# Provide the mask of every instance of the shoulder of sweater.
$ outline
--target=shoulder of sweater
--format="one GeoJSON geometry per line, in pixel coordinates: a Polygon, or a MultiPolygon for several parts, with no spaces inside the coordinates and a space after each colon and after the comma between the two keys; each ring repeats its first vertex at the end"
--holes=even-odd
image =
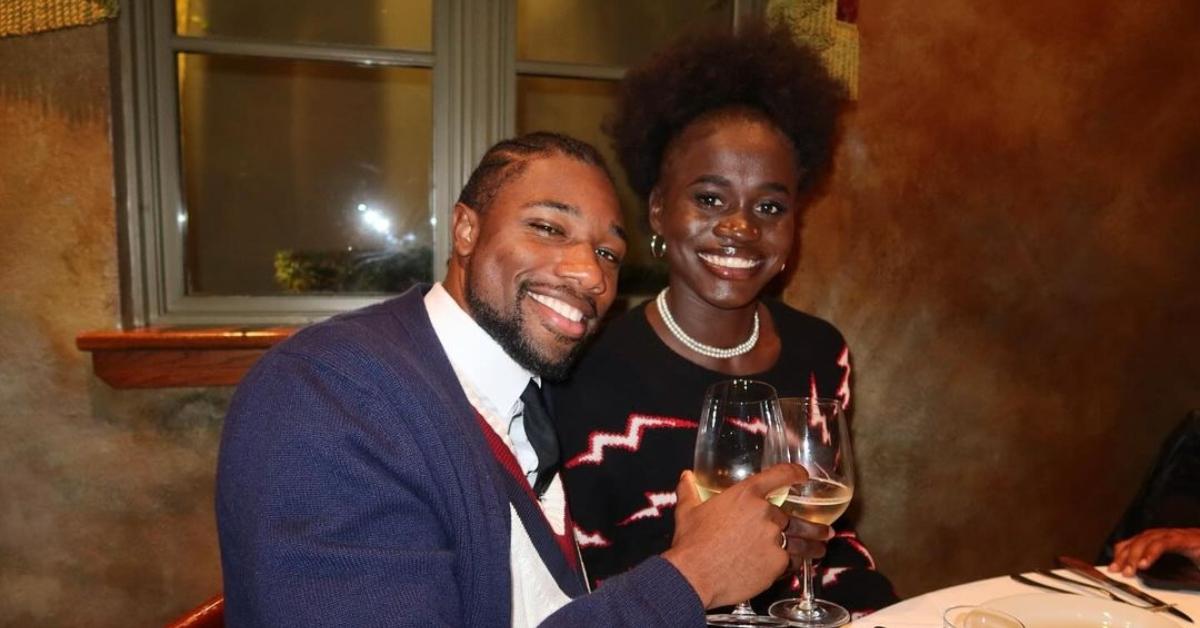
{"type": "Polygon", "coordinates": [[[622,360],[630,353],[641,354],[647,349],[650,341],[654,340],[654,333],[646,319],[644,304],[633,308],[610,321],[584,351],[580,359],[581,364],[599,362],[615,359],[622,360]]]}
{"type": "Polygon", "coordinates": [[[814,338],[828,342],[839,350],[846,344],[844,337],[834,324],[824,319],[794,308],[780,300],[770,299],[764,301],[771,313],[782,336],[803,335],[810,339],[814,338]]]}
{"type": "Polygon", "coordinates": [[[306,327],[272,349],[268,354],[287,355],[304,360],[316,362],[350,374],[383,362],[394,367],[405,363],[422,364],[430,361],[430,351],[439,345],[430,325],[419,295],[410,291],[396,298],[340,314],[321,322],[306,327]]]}
{"type": "Polygon", "coordinates": [[[560,397],[570,392],[576,395],[590,395],[599,386],[620,388],[631,377],[635,377],[636,366],[651,347],[647,333],[654,334],[645,320],[644,307],[638,306],[609,321],[583,351],[567,379],[552,386],[560,397]]]}

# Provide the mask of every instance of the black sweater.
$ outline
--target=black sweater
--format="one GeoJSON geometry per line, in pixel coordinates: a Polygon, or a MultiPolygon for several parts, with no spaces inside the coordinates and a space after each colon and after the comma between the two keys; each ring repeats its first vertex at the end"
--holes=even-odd
{"type": "MultiPolygon", "coordinates": [[[[646,319],[645,304],[612,322],[582,358],[570,380],[551,389],[562,447],[566,492],[587,572],[593,584],[625,571],[669,547],[673,534],[674,491],[681,471],[691,468],[701,402],[708,385],[732,376],[705,369],[677,355],[658,338],[646,319]]],[[[766,302],[783,344],[780,357],[772,369],[747,377],[771,383],[781,396],[836,396],[848,404],[850,368],[847,346],[840,333],[829,323],[776,302],[766,302]]],[[[861,614],[897,601],[890,583],[874,569],[874,561],[844,520],[818,569],[818,593],[861,614]]],[[[792,578],[784,578],[755,603],[796,595],[792,578]]]]}

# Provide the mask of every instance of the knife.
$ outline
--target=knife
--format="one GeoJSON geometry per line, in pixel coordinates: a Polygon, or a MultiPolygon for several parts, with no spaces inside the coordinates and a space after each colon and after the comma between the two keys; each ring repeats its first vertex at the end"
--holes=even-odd
{"type": "Polygon", "coordinates": [[[1101,586],[1081,581],[1077,579],[1064,576],[1048,569],[1038,569],[1034,572],[1040,575],[1076,586],[1101,592],[1107,595],[1114,595],[1107,589],[1101,586]]]}
{"type": "Polygon", "coordinates": [[[1019,574],[1010,574],[1009,578],[1019,583],[1062,594],[1075,595],[1085,595],[1075,591],[1069,591],[1064,589],[1039,582],[1019,574]]]}
{"type": "Polygon", "coordinates": [[[1168,612],[1189,622],[1194,623],[1192,619],[1182,611],[1167,603],[1130,585],[1116,580],[1104,574],[1087,562],[1068,556],[1058,556],[1058,563],[1072,572],[1118,590],[1150,604],[1162,607],[1168,612]]]}

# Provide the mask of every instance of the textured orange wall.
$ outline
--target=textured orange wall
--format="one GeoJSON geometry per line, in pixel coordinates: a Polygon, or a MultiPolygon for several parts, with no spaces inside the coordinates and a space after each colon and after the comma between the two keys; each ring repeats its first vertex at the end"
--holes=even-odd
{"type": "MultiPolygon", "coordinates": [[[[1200,161],[1200,4],[1187,0],[1137,4],[1115,0],[985,2],[872,0],[859,12],[863,39],[861,101],[849,120],[831,193],[810,214],[790,301],[835,320],[852,342],[856,361],[855,416],[861,466],[860,529],[903,594],[1045,564],[1056,551],[1091,556],[1140,480],[1161,437],[1186,409],[1200,404],[1200,189],[1196,175],[1200,161]]],[[[105,25],[0,41],[0,431],[0,623],[19,625],[153,625],[202,600],[220,585],[211,504],[216,441],[229,390],[112,391],[92,378],[87,358],[72,348],[76,332],[115,324],[117,288],[105,25]]]]}
{"type": "Polygon", "coordinates": [[[862,40],[861,99],[849,120],[830,194],[808,215],[800,266],[787,294],[791,302],[831,318],[849,338],[855,360],[855,425],[861,462],[860,530],[904,595],[961,581],[1045,565],[1059,552],[1092,558],[1143,476],[1163,435],[1189,408],[1200,407],[1200,61],[1200,3],[1190,0],[1138,3],[1119,0],[986,2],[872,0],[859,13],[862,40]]]}
{"type": "Polygon", "coordinates": [[[212,510],[212,488],[216,443],[228,393],[227,389],[122,392],[110,390],[92,377],[89,357],[74,348],[74,336],[82,330],[113,327],[118,319],[113,158],[109,125],[107,25],[0,40],[0,434],[0,626],[114,626],[159,624],[219,589],[220,578],[212,510]]]}

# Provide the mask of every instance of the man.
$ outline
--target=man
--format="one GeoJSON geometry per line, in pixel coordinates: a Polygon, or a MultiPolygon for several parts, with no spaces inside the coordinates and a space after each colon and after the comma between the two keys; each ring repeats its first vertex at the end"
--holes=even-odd
{"type": "Polygon", "coordinates": [[[217,509],[225,581],[226,621],[231,626],[370,626],[374,625],[533,626],[704,626],[703,609],[750,598],[782,573],[790,558],[780,546],[780,531],[786,528],[792,553],[819,553],[829,528],[796,524],[763,498],[769,491],[804,479],[803,469],[788,464],[774,467],[701,504],[687,474],[680,479],[675,542],[669,550],[586,594],[559,481],[553,474],[554,440],[536,394],[541,377],[561,377],[615,297],[617,271],[625,247],[618,202],[609,176],[593,147],[563,136],[541,133],[498,144],[487,152],[453,209],[451,255],[445,281],[307,328],[265,355],[241,384],[227,416],[219,463],[217,509]]]}

